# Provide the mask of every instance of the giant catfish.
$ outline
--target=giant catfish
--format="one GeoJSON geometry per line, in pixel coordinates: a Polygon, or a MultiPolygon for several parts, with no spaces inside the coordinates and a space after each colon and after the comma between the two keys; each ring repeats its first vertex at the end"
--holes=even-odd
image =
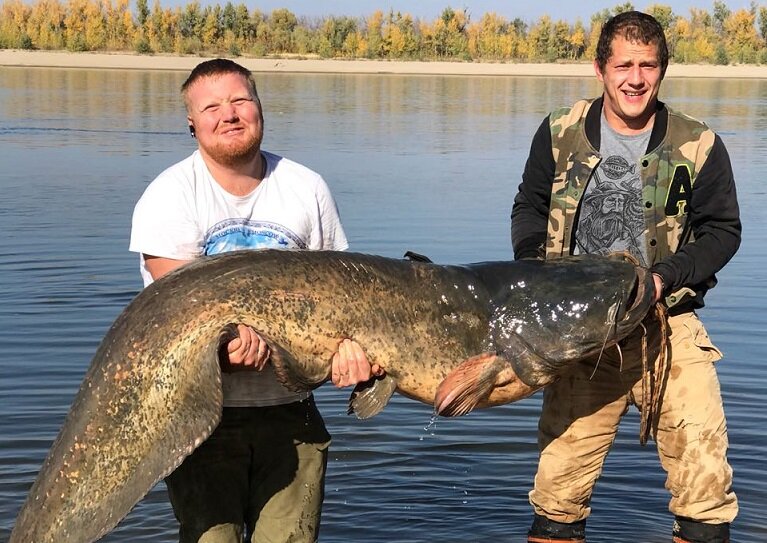
{"type": "Polygon", "coordinates": [[[123,311],[100,344],[67,417],[18,516],[10,543],[81,543],[95,541],[112,529],[157,482],[174,470],[217,426],[222,409],[221,372],[217,354],[221,345],[235,334],[235,323],[247,323],[268,341],[276,374],[287,387],[300,391],[315,388],[330,378],[331,358],[344,338],[352,338],[362,345],[370,361],[385,369],[386,375],[354,389],[349,408],[366,418],[381,410],[394,391],[434,406],[439,415],[455,415],[524,398],[562,375],[571,365],[621,340],[637,326],[651,307],[654,290],[650,273],[619,258],[580,256],[548,262],[529,260],[451,266],[351,253],[269,250],[236,252],[200,259],[178,269],[144,289],[123,311]]]}

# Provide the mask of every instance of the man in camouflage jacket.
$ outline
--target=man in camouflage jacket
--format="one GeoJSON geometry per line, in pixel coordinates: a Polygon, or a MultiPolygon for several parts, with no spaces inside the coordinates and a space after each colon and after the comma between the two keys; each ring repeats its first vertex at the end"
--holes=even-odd
{"type": "MultiPolygon", "coordinates": [[[[675,517],[673,531],[674,543],[728,543],[730,524],[737,514],[737,499],[731,488],[732,472],[726,457],[728,440],[719,384],[714,363],[722,357],[694,311],[702,306],[705,292],[716,284],[715,274],[733,257],[740,243],[741,227],[732,169],[723,141],[703,123],[670,109],[656,98],[669,60],[663,29],[651,15],[628,11],[607,21],[600,36],[594,70],[605,88],[602,97],[552,112],[536,131],[512,212],[512,241],[515,258],[556,258],[573,254],[627,252],[654,272],[657,301],[668,308],[666,322],[645,327],[617,348],[583,364],[544,391],[543,409],[539,424],[540,463],[530,499],[535,515],[528,542],[584,541],[591,494],[623,414],[632,403],[651,417],[648,428],[656,443],[671,495],[669,509],[675,517]],[[659,383],[657,397],[648,394],[648,370],[643,368],[643,358],[659,383]],[[659,346],[665,336],[668,359],[659,346]],[[643,356],[642,341],[649,345],[643,356]]],[[[635,533],[616,538],[624,542],[635,533]]]]}

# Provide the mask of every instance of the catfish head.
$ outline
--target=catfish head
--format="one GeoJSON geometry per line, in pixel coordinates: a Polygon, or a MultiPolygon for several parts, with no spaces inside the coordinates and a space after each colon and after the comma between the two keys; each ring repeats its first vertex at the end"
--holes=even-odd
{"type": "Polygon", "coordinates": [[[653,305],[654,285],[651,272],[619,257],[581,255],[547,261],[523,260],[503,265],[503,263],[476,265],[475,270],[487,284],[494,306],[490,322],[490,337],[496,352],[510,362],[520,380],[531,387],[544,386],[563,374],[574,363],[596,355],[630,335],[636,329],[653,305]]]}

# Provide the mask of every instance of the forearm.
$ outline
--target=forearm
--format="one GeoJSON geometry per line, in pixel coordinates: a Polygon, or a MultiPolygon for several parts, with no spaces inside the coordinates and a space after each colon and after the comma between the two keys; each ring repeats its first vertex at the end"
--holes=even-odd
{"type": "Polygon", "coordinates": [[[555,168],[551,145],[551,135],[547,116],[540,125],[533,139],[529,156],[526,162],[518,192],[515,198],[511,214],[511,239],[515,259],[532,258],[543,256],[548,224],[549,205],[555,168]]]}
{"type": "Polygon", "coordinates": [[[687,244],[679,249],[676,253],[653,265],[651,269],[663,277],[666,293],[673,292],[683,287],[692,287],[703,283],[712,277],[725,266],[736,252],[740,244],[740,221],[730,222],[721,221],[715,224],[709,224],[702,231],[697,233],[694,242],[687,244]]]}
{"type": "Polygon", "coordinates": [[[515,259],[534,258],[542,256],[546,237],[547,225],[547,216],[543,214],[525,199],[521,192],[515,200],[511,215],[511,240],[515,259]]]}
{"type": "Polygon", "coordinates": [[[154,280],[156,280],[174,270],[189,262],[188,260],[182,260],[160,257],[144,254],[145,265],[154,280]]]}

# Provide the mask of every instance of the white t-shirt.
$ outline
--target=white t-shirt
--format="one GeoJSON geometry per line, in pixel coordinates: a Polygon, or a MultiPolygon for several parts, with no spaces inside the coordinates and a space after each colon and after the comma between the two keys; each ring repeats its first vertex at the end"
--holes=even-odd
{"type": "MultiPolygon", "coordinates": [[[[228,193],[213,179],[199,151],[195,151],[191,156],[165,170],[148,186],[134,209],[130,246],[131,251],[140,253],[140,271],[146,287],[153,280],[145,265],[143,254],[172,259],[187,260],[234,250],[268,248],[322,250],[345,250],[348,246],[334,199],[322,177],[304,166],[279,156],[262,151],[267,164],[265,177],[253,193],[240,197],[228,193]]],[[[308,393],[296,393],[284,388],[277,380],[271,367],[267,365],[261,372],[240,372],[223,375],[224,406],[264,406],[288,403],[306,398],[308,393]]]]}

